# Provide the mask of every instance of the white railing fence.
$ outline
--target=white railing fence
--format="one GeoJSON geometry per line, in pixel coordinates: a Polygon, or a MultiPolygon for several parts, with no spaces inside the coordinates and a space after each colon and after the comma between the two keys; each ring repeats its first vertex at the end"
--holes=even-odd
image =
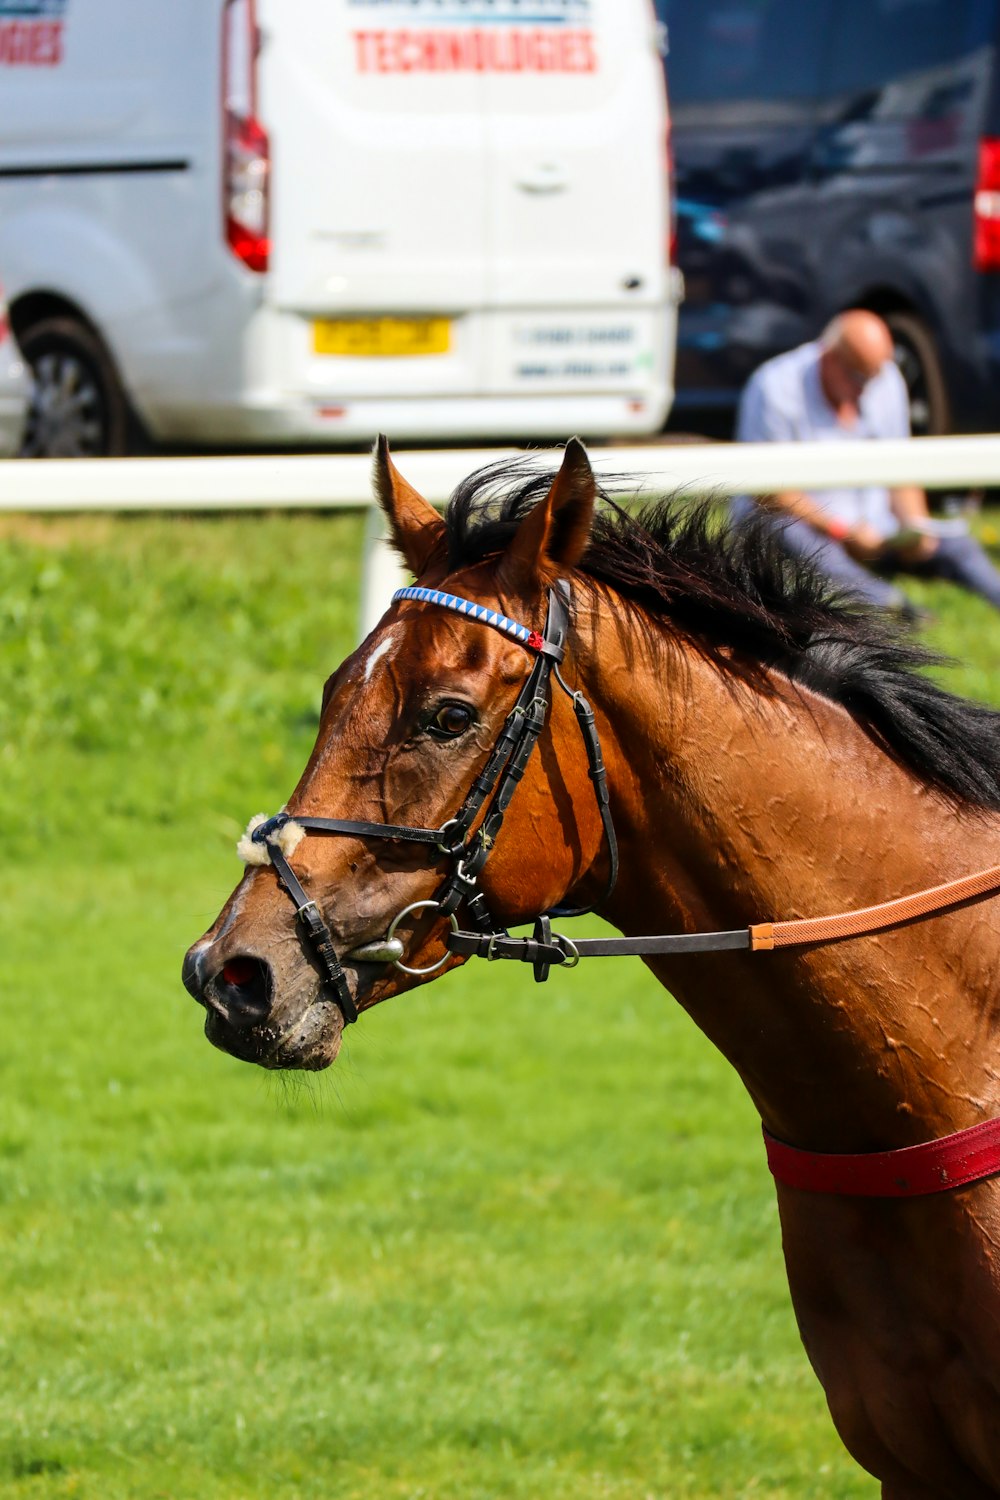
{"type": "MultiPolygon", "coordinates": [[[[384,538],[372,497],[368,454],[24,461],[0,461],[0,511],[43,512],[266,509],[287,508],[369,508],[362,585],[362,632],[372,628],[402,574],[384,538]]],[[[820,490],[848,485],[920,485],[930,489],[1000,486],[1000,435],[871,442],[721,445],[692,443],[596,448],[590,452],[597,474],[634,476],[638,494],[766,494],[782,489],[820,490]]],[[[525,453],[516,450],[401,450],[394,456],[402,472],[433,504],[443,505],[459,481],[483,464],[525,453]]],[[[559,450],[531,450],[531,458],[549,469],[559,463],[559,450]]]]}

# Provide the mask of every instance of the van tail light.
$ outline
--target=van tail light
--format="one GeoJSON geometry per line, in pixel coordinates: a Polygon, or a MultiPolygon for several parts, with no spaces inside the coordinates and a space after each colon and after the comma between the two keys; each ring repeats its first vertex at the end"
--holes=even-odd
{"type": "Polygon", "coordinates": [[[222,98],[224,129],[223,150],[223,211],[226,241],[233,253],[252,271],[262,273],[268,270],[270,254],[269,223],[270,153],[269,137],[257,118],[257,65],[258,35],[253,0],[226,0],[223,23],[222,76],[222,98]]]}
{"type": "Polygon", "coordinates": [[[2,286],[0,286],[0,345],[9,336],[10,329],[8,313],[2,286]]]}
{"type": "Polygon", "coordinates": [[[666,174],[668,205],[668,230],[666,252],[668,266],[675,266],[677,262],[678,236],[677,202],[675,183],[675,166],[671,126],[668,120],[665,132],[664,155],[665,155],[664,168],[666,174]]]}
{"type": "Polygon", "coordinates": [[[1000,271],[1000,139],[984,138],[979,143],[978,168],[974,200],[974,238],[973,259],[975,270],[984,272],[1000,271]]]}
{"type": "Polygon", "coordinates": [[[662,63],[661,73],[663,81],[666,122],[663,140],[663,169],[667,186],[668,220],[664,253],[667,266],[672,268],[677,262],[677,217],[675,187],[675,168],[670,117],[669,94],[666,77],[666,62],[669,52],[669,33],[666,21],[660,18],[660,6],[653,0],[649,0],[648,6],[652,35],[657,53],[662,63]]]}
{"type": "Polygon", "coordinates": [[[254,117],[242,118],[228,114],[225,150],[225,181],[224,186],[227,242],[236,256],[254,272],[267,272],[271,243],[268,234],[270,157],[268,136],[254,117]]]}

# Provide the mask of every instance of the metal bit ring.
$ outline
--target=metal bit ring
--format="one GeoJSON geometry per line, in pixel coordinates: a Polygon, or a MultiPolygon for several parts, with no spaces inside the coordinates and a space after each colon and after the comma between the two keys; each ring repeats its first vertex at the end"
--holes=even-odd
{"type": "MultiPolygon", "coordinates": [[[[431,907],[440,909],[441,903],[431,898],[412,903],[404,908],[394,917],[387,930],[386,941],[392,941],[397,927],[404,917],[414,911],[431,907]]],[[[393,961],[394,967],[407,974],[419,976],[432,974],[445,965],[452,955],[447,951],[434,965],[422,967],[408,966],[398,960],[393,961]]],[[[453,932],[459,932],[458,920],[454,913],[448,913],[448,918],[453,932]]]]}

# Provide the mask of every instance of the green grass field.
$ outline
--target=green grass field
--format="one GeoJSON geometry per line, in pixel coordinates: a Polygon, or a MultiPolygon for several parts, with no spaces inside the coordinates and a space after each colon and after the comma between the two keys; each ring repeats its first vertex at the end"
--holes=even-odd
{"type": "MultiPolygon", "coordinates": [[[[0,881],[5,1038],[0,1063],[0,1496],[99,1500],[419,1500],[678,1500],[682,1497],[873,1497],[877,1489],[840,1450],[797,1337],[785,1289],[774,1203],[755,1117],[731,1072],[635,960],[559,976],[542,988],[504,967],[468,969],[365,1017],[333,1071],[307,1079],[274,1079],[211,1050],[178,977],[183,950],[211,919],[239,875],[233,844],[248,816],[285,800],[310,746],[322,680],[353,642],[361,520],[340,516],[249,516],[243,518],[8,520],[0,533],[0,790],[5,851],[0,881]]],[[[931,641],[968,662],[948,678],[959,689],[1000,702],[995,616],[944,587],[912,591],[939,613],[931,641]]]]}

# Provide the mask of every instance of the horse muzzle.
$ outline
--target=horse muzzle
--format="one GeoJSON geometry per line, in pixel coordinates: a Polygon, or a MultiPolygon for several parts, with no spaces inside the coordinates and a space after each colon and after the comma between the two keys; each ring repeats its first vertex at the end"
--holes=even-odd
{"type": "Polygon", "coordinates": [[[323,987],[309,970],[309,984],[285,986],[285,998],[278,1003],[279,986],[272,965],[260,955],[241,953],[222,956],[214,943],[202,940],[189,950],[183,962],[182,980],[187,990],[206,1010],[205,1035],[214,1046],[241,1060],[270,1069],[321,1070],[334,1061],[340,1046],[344,1020],[338,1007],[323,995],[323,987]]]}

